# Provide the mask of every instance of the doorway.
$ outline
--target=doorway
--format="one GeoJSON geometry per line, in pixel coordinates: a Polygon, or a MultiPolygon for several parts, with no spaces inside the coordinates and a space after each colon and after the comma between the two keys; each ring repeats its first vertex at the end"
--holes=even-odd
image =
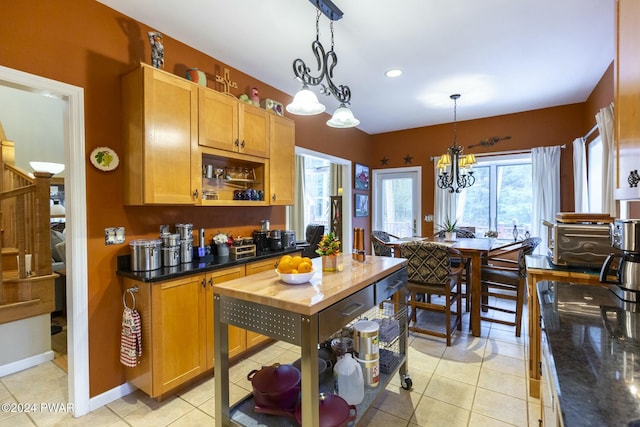
{"type": "Polygon", "coordinates": [[[53,97],[62,100],[64,104],[63,113],[61,117],[64,136],[64,160],[66,171],[65,190],[67,203],[65,215],[66,219],[66,270],[67,314],[68,388],[68,402],[74,405],[74,416],[80,416],[88,413],[90,409],[89,388],[88,344],[86,337],[88,333],[88,315],[87,311],[88,299],[87,284],[88,280],[86,255],[87,251],[86,218],[85,150],[84,131],[84,93],[82,88],[70,85],[27,73],[0,66],[0,85],[47,97],[53,97]]]}
{"type": "Polygon", "coordinates": [[[372,217],[372,230],[382,230],[399,237],[421,236],[421,223],[420,219],[421,211],[421,167],[407,167],[405,168],[397,168],[373,170],[372,176],[373,180],[372,204],[373,208],[372,217]]]}

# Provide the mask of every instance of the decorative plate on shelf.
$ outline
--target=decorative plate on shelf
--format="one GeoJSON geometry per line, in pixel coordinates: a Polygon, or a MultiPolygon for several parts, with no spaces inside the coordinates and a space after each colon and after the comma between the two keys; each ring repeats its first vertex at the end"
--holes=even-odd
{"type": "Polygon", "coordinates": [[[110,171],[114,170],[118,167],[119,163],[119,158],[116,152],[112,148],[106,147],[97,147],[91,152],[90,157],[91,162],[97,169],[105,171],[110,171]]]}

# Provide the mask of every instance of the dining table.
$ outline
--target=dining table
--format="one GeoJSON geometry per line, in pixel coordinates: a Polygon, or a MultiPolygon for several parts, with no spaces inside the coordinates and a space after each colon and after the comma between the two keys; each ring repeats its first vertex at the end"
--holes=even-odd
{"type": "Polygon", "coordinates": [[[400,248],[401,244],[411,241],[429,241],[442,244],[459,250],[464,256],[470,260],[471,278],[470,290],[471,288],[471,305],[470,325],[472,336],[481,337],[481,272],[482,258],[487,256],[490,251],[499,249],[514,243],[513,239],[477,238],[457,238],[451,241],[447,241],[442,238],[414,237],[406,237],[391,240],[385,244],[392,249],[394,257],[401,257],[400,248]]]}

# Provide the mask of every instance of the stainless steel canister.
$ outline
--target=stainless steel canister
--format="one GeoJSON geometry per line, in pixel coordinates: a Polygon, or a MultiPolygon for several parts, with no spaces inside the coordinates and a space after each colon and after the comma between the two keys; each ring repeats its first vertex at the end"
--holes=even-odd
{"type": "Polygon", "coordinates": [[[179,265],[180,261],[180,252],[181,246],[173,246],[171,247],[162,247],[162,263],[164,267],[170,267],[179,265]]]}
{"type": "Polygon", "coordinates": [[[180,241],[180,257],[181,263],[191,263],[193,259],[193,239],[186,239],[180,241]]]}
{"type": "Polygon", "coordinates": [[[354,349],[358,358],[364,360],[371,360],[379,358],[379,326],[376,322],[368,320],[360,320],[354,324],[354,349]]]}
{"type": "Polygon", "coordinates": [[[164,247],[172,247],[179,246],[180,242],[180,234],[176,233],[165,233],[160,235],[161,240],[162,238],[162,243],[164,247]]]}
{"type": "Polygon", "coordinates": [[[130,241],[131,255],[131,271],[149,271],[161,268],[161,254],[160,252],[162,240],[158,239],[139,239],[130,241]]]}
{"type": "Polygon", "coordinates": [[[183,240],[192,240],[193,238],[193,224],[175,224],[176,232],[180,235],[180,239],[183,240]]]}

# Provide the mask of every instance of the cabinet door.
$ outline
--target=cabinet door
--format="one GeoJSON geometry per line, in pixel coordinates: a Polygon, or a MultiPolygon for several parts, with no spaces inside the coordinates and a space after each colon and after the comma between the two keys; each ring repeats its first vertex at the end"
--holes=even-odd
{"type": "Polygon", "coordinates": [[[155,68],[144,65],[122,78],[123,104],[123,114],[125,122],[125,203],[134,205],[151,204],[195,204],[193,194],[199,182],[192,182],[192,161],[197,159],[197,86],[190,82],[155,68]]]}
{"type": "Polygon", "coordinates": [[[269,200],[271,205],[293,205],[294,201],[294,172],[295,150],[295,123],[291,120],[271,114],[270,147],[270,196],[269,200]]]}
{"type": "Polygon", "coordinates": [[[145,345],[153,345],[153,371],[154,395],[159,395],[176,387],[206,370],[206,354],[205,347],[201,345],[206,339],[205,309],[206,305],[206,288],[204,275],[197,275],[152,285],[152,299],[151,303],[153,323],[152,342],[145,345]]]}
{"type": "Polygon", "coordinates": [[[265,158],[269,157],[269,147],[270,143],[269,136],[269,116],[272,115],[265,110],[245,103],[239,103],[239,152],[265,158]]]}
{"type": "Polygon", "coordinates": [[[198,127],[199,131],[199,145],[213,148],[217,148],[229,151],[238,151],[239,138],[238,131],[238,101],[230,96],[208,89],[200,87],[199,90],[199,123],[198,127]]]}
{"type": "MultiPolygon", "coordinates": [[[[206,299],[206,365],[208,369],[214,366],[214,351],[213,340],[214,336],[213,327],[213,315],[214,311],[213,298],[213,287],[216,283],[220,283],[238,278],[244,276],[244,266],[238,266],[214,271],[206,274],[206,280],[207,284],[206,299]]],[[[229,356],[232,357],[231,353],[238,354],[246,349],[246,342],[244,330],[233,326],[229,326],[229,356]]]]}
{"type": "Polygon", "coordinates": [[[617,183],[616,188],[624,190],[616,193],[616,198],[640,198],[640,191],[638,187],[631,189],[628,180],[631,171],[640,169],[640,57],[637,51],[640,41],[640,3],[636,0],[617,0],[617,42],[615,83],[616,87],[615,112],[614,116],[615,124],[616,157],[617,163],[617,183]]]}

